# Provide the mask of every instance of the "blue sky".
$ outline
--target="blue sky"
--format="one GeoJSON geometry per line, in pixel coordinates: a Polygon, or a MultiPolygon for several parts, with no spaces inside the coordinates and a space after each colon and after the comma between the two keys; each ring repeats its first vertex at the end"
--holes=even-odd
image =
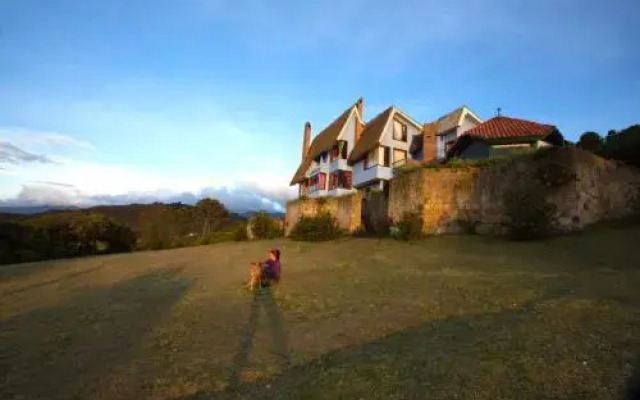
{"type": "Polygon", "coordinates": [[[342,1],[218,0],[0,0],[0,205],[54,203],[83,205],[161,199],[191,201],[206,194],[221,197],[231,209],[262,208],[277,210],[292,191],[287,185],[299,161],[303,124],[310,120],[315,134],[362,95],[367,119],[393,103],[420,121],[429,121],[464,103],[485,119],[491,117],[497,106],[507,115],[554,124],[571,140],[586,130],[620,129],[640,121],[640,33],[640,2],[632,0],[451,0],[342,1]]]}

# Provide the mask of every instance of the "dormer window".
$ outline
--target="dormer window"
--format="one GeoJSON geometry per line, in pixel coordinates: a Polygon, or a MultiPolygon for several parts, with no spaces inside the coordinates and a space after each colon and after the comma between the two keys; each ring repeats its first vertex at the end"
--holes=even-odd
{"type": "Polygon", "coordinates": [[[399,121],[395,120],[393,122],[393,139],[397,141],[407,142],[407,126],[399,121]]]}

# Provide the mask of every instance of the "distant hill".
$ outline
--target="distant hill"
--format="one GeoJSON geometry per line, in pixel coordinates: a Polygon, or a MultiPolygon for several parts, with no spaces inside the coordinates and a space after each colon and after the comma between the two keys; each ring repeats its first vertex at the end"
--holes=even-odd
{"type": "MultiPolygon", "coordinates": [[[[260,211],[245,211],[247,212],[242,212],[238,214],[240,216],[246,219],[249,219],[256,213],[260,211]]],[[[270,212],[272,213],[268,213],[271,217],[276,218],[284,218],[286,214],[284,213],[274,212],[270,212]]]]}
{"type": "MultiPolygon", "coordinates": [[[[119,222],[127,226],[136,231],[138,227],[138,221],[140,213],[154,204],[132,204],[125,205],[98,206],[86,208],[68,207],[54,208],[49,206],[33,207],[0,207],[0,222],[15,220],[23,220],[45,214],[49,215],[54,214],[65,214],[73,212],[77,212],[88,213],[93,212],[102,214],[119,222]]],[[[246,213],[239,214],[235,213],[231,213],[231,223],[248,220],[246,213]]],[[[180,203],[164,204],[169,207],[186,208],[190,208],[194,206],[180,203]]]]}
{"type": "Polygon", "coordinates": [[[53,211],[70,210],[75,210],[79,207],[71,206],[55,206],[43,205],[41,206],[0,206],[0,214],[20,214],[24,215],[37,214],[45,212],[53,211]]]}

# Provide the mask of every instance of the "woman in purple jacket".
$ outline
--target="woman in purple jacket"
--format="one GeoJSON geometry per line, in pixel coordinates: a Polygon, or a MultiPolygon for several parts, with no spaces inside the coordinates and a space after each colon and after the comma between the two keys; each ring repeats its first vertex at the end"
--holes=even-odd
{"type": "Polygon", "coordinates": [[[278,283],[280,279],[281,275],[280,255],[280,251],[277,249],[273,249],[268,251],[268,259],[263,265],[263,274],[262,285],[263,287],[270,286],[271,281],[278,283]]]}

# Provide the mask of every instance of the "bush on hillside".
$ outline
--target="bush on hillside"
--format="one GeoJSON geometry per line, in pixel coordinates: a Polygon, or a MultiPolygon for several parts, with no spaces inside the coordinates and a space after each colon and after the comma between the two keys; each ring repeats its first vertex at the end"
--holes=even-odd
{"type": "Polygon", "coordinates": [[[247,229],[247,223],[241,222],[237,222],[233,228],[233,240],[236,241],[244,241],[248,240],[247,229]]]}
{"type": "Polygon", "coordinates": [[[422,228],[423,230],[423,220],[421,214],[417,212],[405,212],[402,218],[395,227],[394,237],[401,240],[407,240],[405,241],[420,239],[423,235],[422,228]]]}
{"type": "Polygon", "coordinates": [[[301,241],[325,241],[337,239],[342,235],[342,231],[339,227],[336,219],[329,212],[323,211],[312,217],[303,216],[293,228],[290,235],[291,239],[301,241]]]}
{"type": "Polygon", "coordinates": [[[272,239],[284,236],[283,230],[278,222],[271,217],[268,213],[262,211],[254,214],[249,222],[252,235],[257,239],[272,239]]]}

